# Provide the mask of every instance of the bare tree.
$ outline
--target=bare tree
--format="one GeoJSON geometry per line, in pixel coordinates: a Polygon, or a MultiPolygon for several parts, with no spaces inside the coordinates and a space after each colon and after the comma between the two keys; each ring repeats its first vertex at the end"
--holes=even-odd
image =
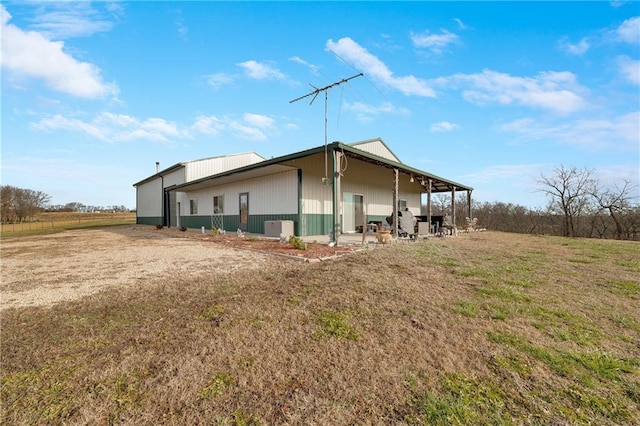
{"type": "Polygon", "coordinates": [[[27,218],[32,219],[39,211],[43,210],[50,199],[50,196],[40,191],[19,188],[11,186],[1,186],[0,189],[2,206],[2,222],[20,222],[26,220],[27,218]]]}
{"type": "Polygon", "coordinates": [[[451,205],[451,195],[442,193],[434,195],[432,199],[432,203],[434,214],[444,214],[445,212],[449,212],[451,205]]]}
{"type": "Polygon", "coordinates": [[[632,209],[631,199],[639,197],[632,195],[634,190],[638,188],[633,185],[629,181],[625,179],[620,187],[616,182],[613,188],[603,189],[598,182],[594,182],[591,189],[591,193],[600,209],[606,210],[609,214],[615,225],[616,233],[616,239],[624,239],[624,230],[621,216],[632,209]]]}
{"type": "Polygon", "coordinates": [[[562,166],[556,167],[551,175],[544,175],[542,172],[538,182],[542,186],[540,191],[546,194],[549,198],[549,208],[550,212],[560,214],[563,218],[563,236],[575,237],[579,221],[582,214],[588,206],[590,199],[590,190],[593,186],[592,169],[577,169],[576,167],[566,168],[562,166]]]}

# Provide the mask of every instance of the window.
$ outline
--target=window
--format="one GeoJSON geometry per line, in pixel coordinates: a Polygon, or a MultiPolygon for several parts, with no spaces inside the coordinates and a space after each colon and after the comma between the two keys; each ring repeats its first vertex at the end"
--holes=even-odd
{"type": "Polygon", "coordinates": [[[190,202],[190,214],[192,215],[196,215],[197,213],[197,199],[191,199],[190,202]]]}
{"type": "Polygon", "coordinates": [[[407,205],[407,200],[403,200],[402,199],[398,200],[398,211],[403,211],[406,209],[407,205]]]}
{"type": "Polygon", "coordinates": [[[216,214],[223,214],[224,212],[224,197],[225,196],[222,195],[218,196],[214,196],[213,199],[213,213],[216,214]]]}

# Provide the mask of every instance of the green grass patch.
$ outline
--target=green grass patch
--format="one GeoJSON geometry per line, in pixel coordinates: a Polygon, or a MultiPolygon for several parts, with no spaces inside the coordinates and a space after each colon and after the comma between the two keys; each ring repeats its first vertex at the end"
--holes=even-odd
{"type": "Polygon", "coordinates": [[[356,331],[348,322],[348,318],[351,316],[349,312],[340,312],[332,310],[328,310],[317,313],[317,324],[320,329],[319,333],[323,336],[332,336],[341,339],[356,341],[359,337],[356,331]]]}
{"type": "Polygon", "coordinates": [[[620,379],[625,373],[635,373],[640,361],[632,358],[619,358],[601,350],[583,351],[585,352],[554,349],[532,344],[522,337],[508,332],[488,332],[488,338],[495,343],[507,345],[531,356],[547,365],[551,370],[564,375],[573,373],[580,367],[599,379],[620,379]]]}
{"type": "Polygon", "coordinates": [[[453,312],[460,314],[466,317],[472,318],[476,318],[478,313],[478,307],[476,303],[462,301],[464,302],[459,302],[455,304],[453,308],[453,312]]]}
{"type": "Polygon", "coordinates": [[[494,298],[504,301],[524,303],[524,302],[528,302],[532,299],[530,297],[522,293],[523,292],[516,288],[507,287],[496,285],[487,285],[476,288],[476,291],[483,296],[494,298]]]}
{"type": "Polygon", "coordinates": [[[612,280],[608,282],[608,287],[612,293],[624,296],[640,296],[640,283],[635,281],[627,280],[612,280]]]}
{"type": "Polygon", "coordinates": [[[615,313],[617,314],[613,314],[611,318],[613,322],[619,325],[624,328],[631,330],[636,331],[640,330],[640,323],[636,319],[629,315],[621,314],[615,313]]]}
{"type": "Polygon", "coordinates": [[[224,313],[224,306],[220,304],[215,304],[206,310],[202,312],[197,316],[202,319],[214,321],[220,318],[224,313]]]}
{"type": "Polygon", "coordinates": [[[630,358],[619,358],[600,350],[588,352],[570,352],[565,355],[592,373],[599,378],[616,379],[621,379],[624,373],[634,373],[639,364],[638,360],[630,358]]]}
{"type": "Polygon", "coordinates": [[[214,375],[214,376],[207,386],[206,386],[199,392],[198,398],[204,400],[210,400],[217,397],[221,396],[227,387],[228,388],[232,383],[232,379],[228,374],[218,373],[214,375]]]}
{"type": "Polygon", "coordinates": [[[509,417],[505,409],[505,403],[506,395],[496,384],[486,379],[482,380],[459,373],[452,373],[444,376],[439,383],[439,388],[437,392],[429,392],[413,397],[410,402],[410,406],[414,409],[415,413],[406,417],[405,420],[410,424],[441,425],[501,424],[510,424],[509,417]]]}

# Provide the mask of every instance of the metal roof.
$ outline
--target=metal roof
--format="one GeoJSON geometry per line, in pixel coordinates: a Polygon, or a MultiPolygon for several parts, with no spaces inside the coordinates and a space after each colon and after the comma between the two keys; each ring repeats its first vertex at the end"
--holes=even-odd
{"type": "Polygon", "coordinates": [[[204,188],[215,180],[220,183],[232,181],[249,177],[257,177],[275,173],[293,168],[282,163],[321,153],[339,150],[349,157],[354,158],[383,167],[391,169],[397,169],[402,173],[413,177],[417,181],[422,183],[425,188],[429,179],[432,181],[432,193],[449,192],[453,189],[472,192],[473,188],[397,162],[378,156],[341,142],[333,142],[325,145],[271,159],[188,182],[176,185],[173,189],[194,190],[204,188]]]}

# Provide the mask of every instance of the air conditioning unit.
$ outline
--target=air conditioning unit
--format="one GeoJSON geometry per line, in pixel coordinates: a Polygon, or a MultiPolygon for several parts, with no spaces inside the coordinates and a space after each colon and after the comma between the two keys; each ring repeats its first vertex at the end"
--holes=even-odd
{"type": "Polygon", "coordinates": [[[288,238],[294,234],[294,221],[288,220],[276,220],[272,221],[264,221],[264,235],[268,237],[280,237],[282,236],[288,238]]]}

